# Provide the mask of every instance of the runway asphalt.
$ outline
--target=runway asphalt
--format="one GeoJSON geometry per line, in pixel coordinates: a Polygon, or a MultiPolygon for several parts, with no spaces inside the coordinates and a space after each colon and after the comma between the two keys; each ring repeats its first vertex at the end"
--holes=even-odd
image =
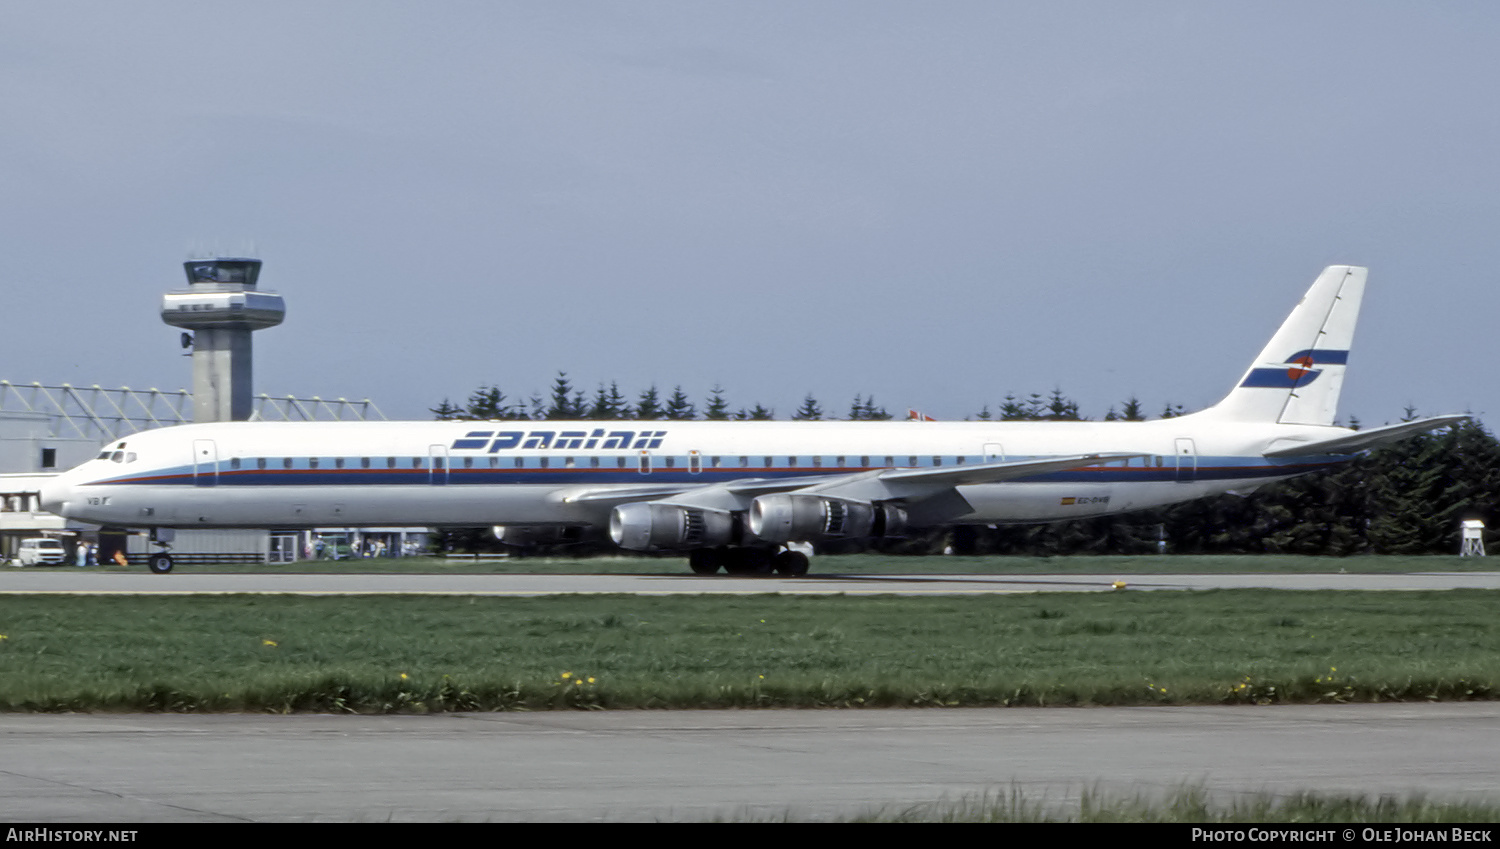
{"type": "Polygon", "coordinates": [[[1019,708],[984,709],[550,712],[421,716],[107,715],[0,715],[0,819],[11,822],[288,822],[626,821],[851,817],[871,810],[1020,790],[1031,803],[1074,803],[1082,791],[1122,798],[1162,796],[1184,786],[1199,786],[1226,800],[1248,792],[1387,795],[1488,801],[1500,800],[1500,704],[1488,702],[1250,707],[1019,708]]]}

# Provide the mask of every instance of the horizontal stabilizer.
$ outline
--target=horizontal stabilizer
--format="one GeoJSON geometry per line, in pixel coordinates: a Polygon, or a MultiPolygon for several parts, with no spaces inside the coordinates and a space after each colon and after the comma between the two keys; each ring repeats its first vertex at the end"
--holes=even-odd
{"type": "Polygon", "coordinates": [[[1278,458],[1334,454],[1353,454],[1412,435],[1469,420],[1469,415],[1445,415],[1359,431],[1348,435],[1307,443],[1278,448],[1265,452],[1265,457],[1278,458]]]}

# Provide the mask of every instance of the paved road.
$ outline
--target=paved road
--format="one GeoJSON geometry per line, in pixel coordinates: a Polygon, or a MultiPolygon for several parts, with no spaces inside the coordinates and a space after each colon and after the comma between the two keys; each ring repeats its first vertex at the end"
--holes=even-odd
{"type": "Polygon", "coordinates": [[[1220,793],[1315,791],[1500,800],[1500,703],[1404,705],[773,711],[550,712],[402,717],[214,715],[0,715],[0,821],[263,821],[696,820],[716,817],[825,818],[972,794],[1020,789],[1031,802],[1064,802],[1087,790],[1123,795],[1165,793],[1189,783],[1220,793]]]}
{"type": "Polygon", "coordinates": [[[61,569],[4,569],[0,571],[0,593],[194,594],[199,593],[440,594],[523,596],[576,593],[625,593],[643,595],[776,593],[789,594],[896,594],[919,595],[1111,590],[1118,579],[1134,590],[1244,588],[1383,590],[1500,589],[1500,572],[1407,573],[1389,574],[1295,573],[1166,575],[976,575],[858,576],[816,575],[800,578],[765,577],[743,578],[674,575],[414,574],[184,573],[161,576],[143,572],[96,572],[61,569]]]}

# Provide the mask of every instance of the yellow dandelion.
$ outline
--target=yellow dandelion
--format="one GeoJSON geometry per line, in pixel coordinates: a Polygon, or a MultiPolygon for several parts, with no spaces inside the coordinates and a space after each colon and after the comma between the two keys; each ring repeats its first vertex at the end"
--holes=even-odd
{"type": "Polygon", "coordinates": [[[561,679],[567,679],[571,677],[572,673],[568,671],[561,672],[561,679]]]}
{"type": "Polygon", "coordinates": [[[277,647],[278,643],[274,640],[265,639],[263,642],[263,646],[273,647],[277,647]]]}
{"type": "Polygon", "coordinates": [[[408,680],[409,678],[410,677],[406,673],[402,672],[401,674],[400,672],[400,679],[403,680],[408,680]]]}
{"type": "Polygon", "coordinates": [[[587,680],[588,683],[591,684],[595,683],[596,679],[592,676],[590,676],[587,680]]]}

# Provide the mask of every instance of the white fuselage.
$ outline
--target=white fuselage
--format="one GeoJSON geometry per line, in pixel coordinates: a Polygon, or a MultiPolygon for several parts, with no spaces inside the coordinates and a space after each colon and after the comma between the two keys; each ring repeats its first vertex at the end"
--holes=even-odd
{"type": "Polygon", "coordinates": [[[1273,461],[1263,454],[1274,447],[1324,440],[1350,431],[1336,427],[1233,422],[1192,415],[1146,422],[863,422],[535,421],[228,423],[177,426],[138,434],[108,445],[98,457],[62,475],[42,493],[47,508],[74,519],[110,526],[161,528],[368,526],[391,525],[468,526],[606,526],[612,505],[677,491],[707,491],[732,482],[857,477],[878,469],[935,468],[1089,454],[1127,453],[1144,456],[999,482],[957,486],[967,508],[943,521],[966,523],[1044,522],[1150,508],[1233,490],[1241,491],[1340,462],[1344,457],[1318,456],[1273,461]]]}

